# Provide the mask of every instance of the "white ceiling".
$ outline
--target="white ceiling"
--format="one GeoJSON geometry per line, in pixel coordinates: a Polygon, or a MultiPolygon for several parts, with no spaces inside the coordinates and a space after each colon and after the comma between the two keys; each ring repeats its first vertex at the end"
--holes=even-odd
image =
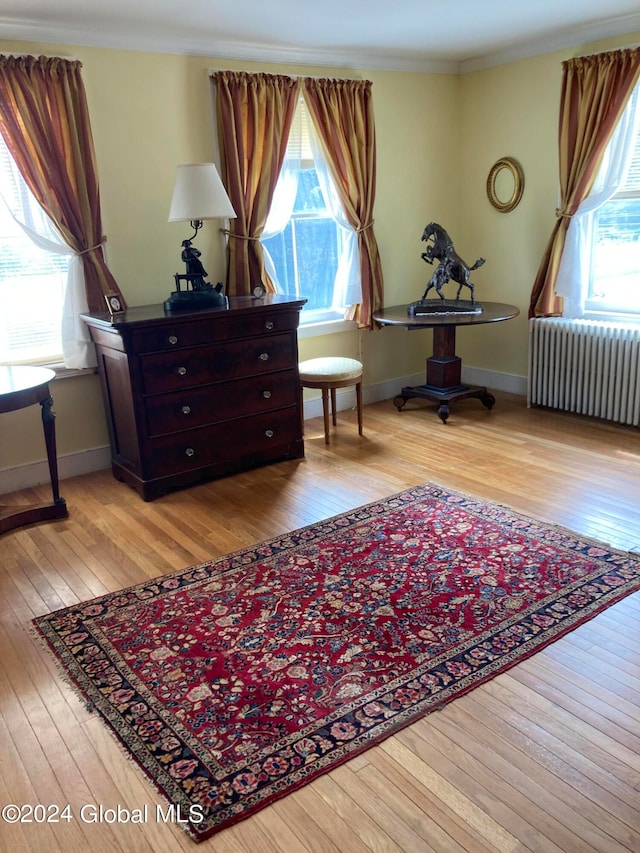
{"type": "Polygon", "coordinates": [[[362,68],[437,71],[466,71],[640,30],[640,0],[438,0],[213,0],[0,0],[0,38],[273,61],[362,68]]]}

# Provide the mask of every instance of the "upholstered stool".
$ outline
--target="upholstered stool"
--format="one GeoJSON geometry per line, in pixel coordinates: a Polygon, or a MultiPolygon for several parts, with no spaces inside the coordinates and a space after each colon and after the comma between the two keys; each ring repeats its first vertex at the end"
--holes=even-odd
{"type": "Polygon", "coordinates": [[[359,434],[362,435],[362,393],[361,386],[363,370],[362,362],[354,359],[342,357],[323,357],[304,361],[299,364],[300,380],[302,387],[321,389],[324,421],[325,444],[329,444],[329,392],[331,396],[332,425],[336,426],[336,389],[349,386],[355,385],[359,434]]]}

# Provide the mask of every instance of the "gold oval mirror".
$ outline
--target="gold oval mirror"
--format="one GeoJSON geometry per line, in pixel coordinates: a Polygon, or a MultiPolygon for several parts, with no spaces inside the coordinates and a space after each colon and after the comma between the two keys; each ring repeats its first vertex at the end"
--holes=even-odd
{"type": "Polygon", "coordinates": [[[490,202],[499,212],[508,212],[514,209],[522,198],[524,187],[524,176],[521,166],[513,157],[502,157],[491,168],[487,181],[487,194],[490,202]]]}

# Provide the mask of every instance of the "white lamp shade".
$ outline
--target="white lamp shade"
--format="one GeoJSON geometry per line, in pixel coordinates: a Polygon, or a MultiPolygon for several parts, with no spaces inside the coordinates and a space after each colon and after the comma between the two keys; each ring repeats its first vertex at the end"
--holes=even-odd
{"type": "Polygon", "coordinates": [[[191,221],[215,218],[236,218],[236,214],[213,163],[199,163],[178,165],[168,221],[191,221]]]}

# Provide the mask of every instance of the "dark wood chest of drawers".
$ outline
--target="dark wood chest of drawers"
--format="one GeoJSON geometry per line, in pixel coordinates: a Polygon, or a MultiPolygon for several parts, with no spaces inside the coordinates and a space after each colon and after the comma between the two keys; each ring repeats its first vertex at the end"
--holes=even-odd
{"type": "Polygon", "coordinates": [[[114,476],[136,488],[145,501],[153,499],[169,490],[278,460],[303,456],[302,402],[298,371],[297,327],[303,302],[276,296],[266,296],[258,300],[250,297],[229,298],[229,308],[165,315],[162,305],[133,308],[120,315],[84,314],[98,355],[98,367],[107,414],[114,476]]]}

